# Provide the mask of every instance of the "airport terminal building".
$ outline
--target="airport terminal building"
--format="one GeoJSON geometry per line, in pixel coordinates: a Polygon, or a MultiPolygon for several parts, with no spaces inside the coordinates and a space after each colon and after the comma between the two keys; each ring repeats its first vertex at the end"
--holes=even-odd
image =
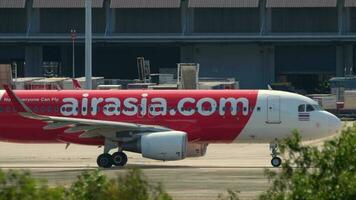
{"type": "MultiPolygon", "coordinates": [[[[152,71],[157,72],[162,68],[176,68],[177,63],[191,62],[200,64],[200,75],[206,77],[234,77],[239,80],[241,88],[266,88],[268,83],[289,81],[299,88],[309,89],[333,76],[341,76],[354,67],[356,58],[356,0],[152,0],[93,0],[93,76],[103,76],[107,78],[119,78],[128,79],[137,77],[136,58],[142,56],[150,60],[152,71]]],[[[59,63],[61,76],[72,76],[72,43],[71,30],[75,30],[75,63],[77,76],[84,76],[84,43],[85,17],[84,0],[0,0],[0,64],[17,63],[19,76],[41,76],[43,63],[50,62],[59,63]]]]}

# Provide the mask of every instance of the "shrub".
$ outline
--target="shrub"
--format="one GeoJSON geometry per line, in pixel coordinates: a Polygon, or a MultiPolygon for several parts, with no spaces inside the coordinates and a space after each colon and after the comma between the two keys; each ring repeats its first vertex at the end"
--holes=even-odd
{"type": "Polygon", "coordinates": [[[236,190],[229,189],[225,192],[227,193],[223,193],[219,194],[217,200],[240,200],[239,195],[240,191],[236,190]]]}
{"type": "Polygon", "coordinates": [[[274,172],[276,171],[266,170],[266,174],[273,185],[264,193],[260,197],[260,199],[283,199],[287,200],[292,199],[319,200],[341,200],[356,199],[356,124],[354,126],[343,131],[339,137],[325,142],[321,148],[301,145],[301,136],[295,131],[291,137],[279,142],[279,148],[281,152],[286,158],[279,173],[274,172]]]}
{"type": "Polygon", "coordinates": [[[25,200],[39,199],[54,200],[58,200],[65,199],[65,188],[59,186],[52,188],[48,187],[47,183],[43,181],[35,180],[37,179],[32,178],[29,172],[23,172],[11,170],[6,173],[0,170],[0,200],[16,200],[20,199],[25,200]]]}
{"type": "Polygon", "coordinates": [[[79,175],[70,187],[66,188],[61,186],[49,187],[47,182],[33,178],[29,172],[25,171],[15,171],[11,170],[6,172],[0,170],[0,200],[34,200],[32,199],[41,200],[100,200],[104,199],[123,200],[171,200],[172,198],[164,190],[161,184],[154,185],[150,184],[140,170],[136,169],[132,169],[125,176],[119,176],[115,179],[110,180],[105,176],[101,174],[98,170],[92,171],[86,171],[79,175]]]}

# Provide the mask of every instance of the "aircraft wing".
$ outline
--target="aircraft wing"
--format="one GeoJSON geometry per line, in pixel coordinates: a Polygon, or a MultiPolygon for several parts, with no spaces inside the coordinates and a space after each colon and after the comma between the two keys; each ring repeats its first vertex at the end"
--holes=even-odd
{"type": "Polygon", "coordinates": [[[74,133],[83,132],[79,137],[84,138],[100,137],[100,136],[112,138],[120,137],[120,132],[124,133],[125,132],[154,132],[169,131],[173,129],[155,125],[146,125],[134,123],[120,122],[101,120],[86,119],[80,118],[62,117],[42,115],[37,114],[32,112],[30,108],[5,84],[4,87],[10,98],[18,114],[26,118],[43,121],[48,124],[42,128],[45,130],[53,130],[65,128],[65,133],[74,133]]]}

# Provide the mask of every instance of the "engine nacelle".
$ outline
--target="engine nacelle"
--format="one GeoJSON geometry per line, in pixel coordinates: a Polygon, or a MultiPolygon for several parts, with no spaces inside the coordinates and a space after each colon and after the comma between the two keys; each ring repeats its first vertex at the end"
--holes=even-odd
{"type": "Polygon", "coordinates": [[[141,153],[143,157],[158,160],[168,161],[171,160],[180,160],[185,158],[187,154],[187,149],[188,141],[186,132],[176,131],[166,131],[164,132],[146,133],[141,136],[139,140],[131,143],[126,143],[122,144],[123,149],[129,151],[141,153]]]}
{"type": "Polygon", "coordinates": [[[201,157],[205,155],[207,150],[208,144],[206,143],[190,143],[188,144],[187,153],[187,157],[201,157]]]}

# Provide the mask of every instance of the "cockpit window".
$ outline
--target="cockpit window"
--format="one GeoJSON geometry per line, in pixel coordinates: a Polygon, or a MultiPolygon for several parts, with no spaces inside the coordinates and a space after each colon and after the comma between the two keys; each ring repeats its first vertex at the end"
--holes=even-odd
{"type": "Polygon", "coordinates": [[[315,110],[313,106],[309,104],[307,104],[306,107],[306,111],[309,112],[314,111],[315,110]]]}
{"type": "Polygon", "coordinates": [[[298,112],[305,112],[305,105],[303,104],[301,105],[299,105],[298,110],[298,112]]]}
{"type": "Polygon", "coordinates": [[[319,105],[315,104],[301,104],[303,105],[299,105],[298,108],[298,112],[309,112],[322,110],[322,109],[319,105]]]}
{"type": "Polygon", "coordinates": [[[318,105],[312,105],[316,111],[322,110],[322,108],[318,105]]]}

